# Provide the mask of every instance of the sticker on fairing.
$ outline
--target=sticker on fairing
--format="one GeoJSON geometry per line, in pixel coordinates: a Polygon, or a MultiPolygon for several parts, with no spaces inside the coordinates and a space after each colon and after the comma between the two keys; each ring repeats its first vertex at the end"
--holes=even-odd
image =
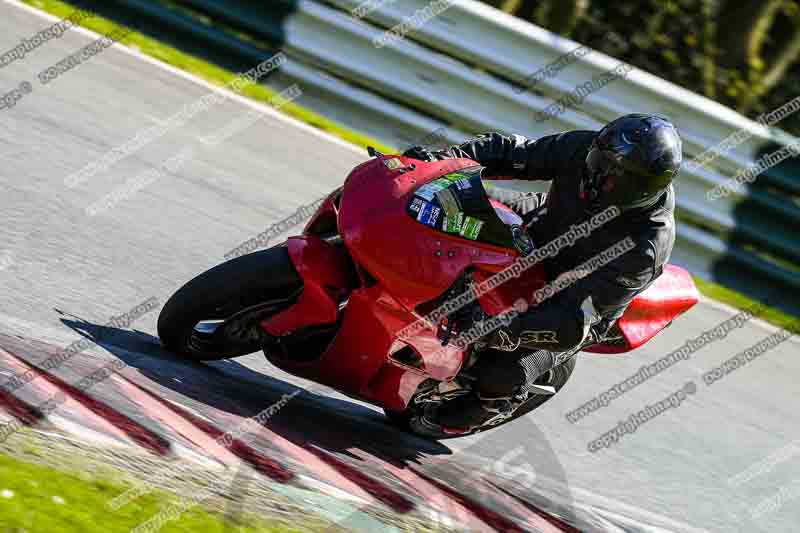
{"type": "Polygon", "coordinates": [[[460,204],[457,198],[449,188],[436,192],[436,197],[445,213],[448,215],[454,215],[460,212],[460,204]]]}
{"type": "Polygon", "coordinates": [[[468,239],[472,240],[476,240],[478,237],[481,229],[484,224],[484,222],[469,216],[465,216],[463,222],[462,227],[460,231],[460,235],[468,239]]]}
{"type": "Polygon", "coordinates": [[[391,158],[389,159],[385,159],[383,160],[383,164],[388,168],[392,170],[403,167],[404,165],[402,161],[400,159],[396,158],[391,158]]]}
{"type": "Polygon", "coordinates": [[[460,190],[463,190],[470,189],[472,186],[469,180],[470,179],[461,179],[455,182],[456,187],[460,190]]]}
{"type": "Polygon", "coordinates": [[[427,185],[426,185],[415,191],[415,195],[426,200],[431,201],[433,200],[436,191],[431,188],[427,185]]]}
{"type": "Polygon", "coordinates": [[[442,209],[424,201],[423,206],[419,212],[417,218],[418,221],[425,225],[435,227],[442,209]]]}
{"type": "Polygon", "coordinates": [[[457,214],[453,215],[445,215],[443,218],[443,230],[448,233],[460,233],[463,223],[463,218],[464,216],[462,212],[458,212],[457,214]]]}
{"type": "Polygon", "coordinates": [[[410,206],[411,211],[416,212],[414,213],[419,213],[425,203],[424,201],[418,198],[414,198],[411,203],[410,206]]]}
{"type": "Polygon", "coordinates": [[[415,195],[423,198],[429,201],[433,200],[434,195],[438,192],[447,188],[451,185],[450,181],[440,178],[424,185],[415,191],[415,195]]]}

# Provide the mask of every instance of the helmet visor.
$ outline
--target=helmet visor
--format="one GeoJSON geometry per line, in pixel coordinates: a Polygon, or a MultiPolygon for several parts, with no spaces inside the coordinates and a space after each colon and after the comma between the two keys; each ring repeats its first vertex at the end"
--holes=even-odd
{"type": "Polygon", "coordinates": [[[594,192],[590,196],[598,208],[615,205],[624,209],[648,206],[659,195],[654,193],[661,191],[651,191],[641,190],[637,182],[637,172],[625,168],[621,161],[621,155],[610,150],[605,150],[595,147],[587,154],[586,163],[590,178],[589,188],[594,192]]]}
{"type": "Polygon", "coordinates": [[[589,152],[586,159],[586,163],[589,173],[598,184],[602,182],[605,177],[609,175],[621,173],[621,167],[618,162],[616,154],[608,150],[604,150],[598,147],[594,147],[589,152]]]}

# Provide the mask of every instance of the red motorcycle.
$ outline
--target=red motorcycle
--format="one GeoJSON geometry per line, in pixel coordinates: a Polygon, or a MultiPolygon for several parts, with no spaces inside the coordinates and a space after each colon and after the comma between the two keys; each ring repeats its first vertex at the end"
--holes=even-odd
{"type": "MultiPolygon", "coordinates": [[[[263,350],[268,360],[281,369],[383,408],[390,420],[415,433],[431,438],[456,437],[454,433],[429,421],[425,410],[468,391],[475,381],[469,370],[480,355],[481,341],[457,342],[475,324],[509,310],[522,296],[533,306],[533,293],[547,283],[541,262],[469,302],[431,323],[427,317],[447,303],[508,268],[527,251],[522,219],[505,205],[488,198],[481,180],[482,167],[467,159],[426,162],[399,156],[383,156],[370,148],[373,158],[353,169],[341,188],[328,195],[301,234],[275,247],[234,258],[194,278],[175,293],[164,306],[158,321],[158,333],[166,349],[194,361],[225,359],[263,350]]],[[[583,351],[608,354],[628,352],[642,345],[698,301],[698,293],[687,271],[668,264],[661,276],[631,303],[606,340],[583,351]]],[[[482,431],[508,422],[537,408],[564,386],[574,369],[574,356],[540,378],[483,425],[458,436],[482,431]]]]}

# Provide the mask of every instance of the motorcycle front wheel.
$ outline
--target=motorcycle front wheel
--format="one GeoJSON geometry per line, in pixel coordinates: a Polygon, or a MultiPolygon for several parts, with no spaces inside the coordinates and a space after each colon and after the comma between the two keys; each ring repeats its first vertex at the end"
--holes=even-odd
{"type": "Polygon", "coordinates": [[[286,308],[294,302],[302,289],[303,284],[292,263],[285,244],[231,259],[199,275],[181,287],[166,303],[159,316],[157,329],[163,346],[171,352],[191,360],[200,361],[227,359],[258,351],[263,347],[265,334],[258,324],[261,320],[286,308]]]}

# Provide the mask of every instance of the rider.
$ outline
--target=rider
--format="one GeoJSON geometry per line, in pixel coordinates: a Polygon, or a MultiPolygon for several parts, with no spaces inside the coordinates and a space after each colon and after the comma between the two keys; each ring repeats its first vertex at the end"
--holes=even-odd
{"type": "Polygon", "coordinates": [[[543,263],[551,281],[630,236],[636,247],[523,313],[487,338],[488,346],[470,372],[477,377],[476,393],[447,401],[432,415],[440,425],[455,429],[467,429],[484,423],[493,413],[493,406],[520,393],[523,387],[572,356],[580,348],[602,340],[630,302],[660,275],[675,241],[673,179],[678,172],[682,157],[682,142],[675,127],[667,118],[645,114],[629,114],[612,121],[599,131],[571,131],[530,140],[517,135],[485,134],[461,145],[433,153],[415,146],[403,154],[420,159],[470,158],[485,167],[483,177],[553,181],[548,193],[529,193],[516,202],[526,219],[535,222],[528,227],[536,247],[561,236],[571,225],[581,223],[613,205],[622,213],[543,263]]]}

